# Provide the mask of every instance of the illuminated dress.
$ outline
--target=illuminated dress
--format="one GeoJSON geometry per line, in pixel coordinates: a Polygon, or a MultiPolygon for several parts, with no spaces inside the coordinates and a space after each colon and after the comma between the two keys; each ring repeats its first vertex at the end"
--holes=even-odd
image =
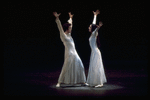
{"type": "MultiPolygon", "coordinates": [[[[91,49],[90,63],[89,68],[87,80],[87,84],[91,85],[89,86],[103,85],[103,83],[107,82],[103,66],[102,58],[101,53],[97,46],[96,41],[98,33],[99,27],[97,27],[92,33],[89,39],[89,42],[91,49]]],[[[93,24],[96,24],[96,16],[94,16],[93,24]]]]}
{"type": "MultiPolygon", "coordinates": [[[[73,84],[77,84],[81,83],[82,84],[86,82],[85,72],[84,71],[84,67],[82,62],[76,51],[74,42],[71,36],[71,33],[67,34],[65,34],[60,21],[59,19],[56,19],[56,21],[58,28],[60,32],[60,37],[62,42],[63,42],[65,49],[64,62],[61,73],[60,74],[58,81],[58,83],[73,84]]],[[[71,18],[68,22],[72,21],[71,18]]]]}

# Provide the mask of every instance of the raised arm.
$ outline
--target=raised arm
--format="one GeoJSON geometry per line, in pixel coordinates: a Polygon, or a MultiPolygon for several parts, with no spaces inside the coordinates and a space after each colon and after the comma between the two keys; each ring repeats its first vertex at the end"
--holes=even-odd
{"type": "Polygon", "coordinates": [[[70,11],[69,14],[68,12],[70,19],[69,17],[68,23],[72,24],[71,25],[72,28],[73,26],[73,20],[72,19],[74,15],[73,14],[72,15],[70,11]]]}
{"type": "Polygon", "coordinates": [[[102,26],[103,24],[100,20],[99,25],[97,25],[97,28],[91,33],[96,36],[98,35],[98,31],[102,26]]]}
{"type": "Polygon", "coordinates": [[[65,34],[61,23],[59,19],[60,14],[56,13],[58,12],[53,12],[53,14],[56,18],[56,22],[59,30],[60,31],[60,35],[63,36],[65,36],[65,34]]]}
{"type": "Polygon", "coordinates": [[[100,14],[100,11],[98,10],[96,10],[96,12],[93,11],[94,16],[92,24],[96,24],[96,19],[98,14],[100,14]]]}
{"type": "Polygon", "coordinates": [[[97,31],[102,27],[103,23],[103,22],[100,21],[98,27],[94,30],[97,31]]]}

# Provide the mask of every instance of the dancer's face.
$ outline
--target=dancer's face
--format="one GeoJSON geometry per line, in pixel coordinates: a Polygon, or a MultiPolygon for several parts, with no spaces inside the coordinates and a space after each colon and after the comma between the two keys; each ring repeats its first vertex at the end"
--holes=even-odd
{"type": "Polygon", "coordinates": [[[89,28],[89,32],[93,31],[92,30],[92,25],[90,25],[89,28]]]}
{"type": "Polygon", "coordinates": [[[73,27],[69,26],[67,31],[69,32],[67,33],[71,33],[72,29],[72,28],[73,27]]]}

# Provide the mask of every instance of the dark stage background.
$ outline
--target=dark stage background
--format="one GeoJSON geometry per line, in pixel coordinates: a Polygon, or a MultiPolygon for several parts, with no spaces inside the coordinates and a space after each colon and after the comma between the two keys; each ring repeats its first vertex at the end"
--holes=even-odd
{"type": "Polygon", "coordinates": [[[57,26],[55,22],[55,18],[52,13],[52,12],[56,11],[61,14],[60,17],[62,24],[66,22],[69,19],[68,12],[72,12],[74,14],[73,21],[73,25],[72,36],[74,40],[77,51],[83,62],[85,69],[88,70],[90,55],[91,51],[88,40],[91,34],[88,31],[88,26],[92,23],[93,17],[92,11],[98,9],[101,11],[97,18],[97,25],[100,20],[104,24],[99,31],[100,45],[99,49],[101,51],[105,69],[108,70],[139,70],[147,74],[147,60],[148,62],[147,53],[147,48],[148,42],[145,21],[145,3],[141,2],[103,2],[99,1],[91,2],[93,1],[83,2],[74,1],[66,2],[58,2],[52,1],[54,2],[5,2],[3,5],[4,16],[2,20],[4,21],[3,30],[4,28],[4,61],[3,65],[4,71],[4,80],[7,80],[7,76],[9,72],[15,73],[15,71],[30,70],[30,71],[39,70],[47,70],[52,71],[57,70],[61,70],[63,64],[64,58],[64,48],[63,44],[60,39],[58,30],[57,26]]]}

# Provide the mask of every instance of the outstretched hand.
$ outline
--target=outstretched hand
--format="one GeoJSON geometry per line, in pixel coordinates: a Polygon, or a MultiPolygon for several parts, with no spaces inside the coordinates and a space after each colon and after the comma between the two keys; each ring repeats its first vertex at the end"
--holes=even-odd
{"type": "Polygon", "coordinates": [[[104,24],[100,21],[98,26],[100,27],[104,24]]]}
{"type": "Polygon", "coordinates": [[[100,11],[98,10],[97,9],[95,13],[93,10],[93,14],[96,15],[100,14],[100,11]]]}
{"type": "Polygon", "coordinates": [[[70,14],[72,13],[70,12],[68,13],[70,18],[73,18],[74,14],[70,14]]]}
{"type": "Polygon", "coordinates": [[[53,14],[57,19],[59,17],[61,13],[58,14],[57,12],[53,12],[53,14]]]}

